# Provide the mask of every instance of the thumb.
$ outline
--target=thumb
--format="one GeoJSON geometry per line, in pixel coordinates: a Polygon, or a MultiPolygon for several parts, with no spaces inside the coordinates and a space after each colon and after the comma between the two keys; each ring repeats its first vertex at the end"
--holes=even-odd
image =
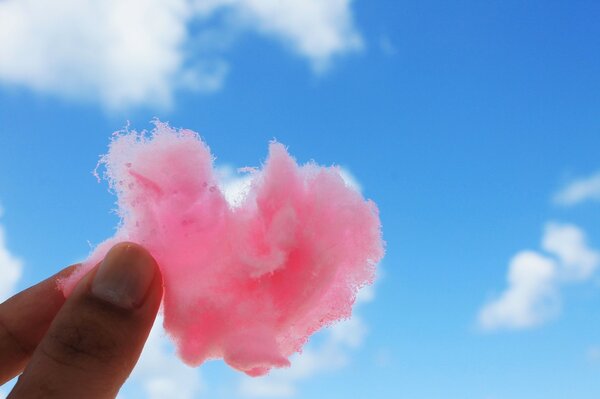
{"type": "Polygon", "coordinates": [[[111,249],[101,264],[87,274],[79,283],[53,321],[47,333],[38,346],[25,370],[8,398],[87,398],[91,399],[114,398],[135,365],[152,326],[162,298],[162,279],[156,263],[150,254],[140,246],[132,243],[120,243],[111,249]]]}

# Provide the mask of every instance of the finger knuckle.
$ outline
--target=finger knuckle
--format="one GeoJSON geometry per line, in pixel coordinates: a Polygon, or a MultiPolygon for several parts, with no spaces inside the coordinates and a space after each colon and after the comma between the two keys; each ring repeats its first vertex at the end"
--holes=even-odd
{"type": "Polygon", "coordinates": [[[108,363],[114,358],[118,349],[118,341],[106,328],[99,324],[91,322],[91,323],[72,325],[66,326],[52,330],[48,335],[47,345],[44,346],[44,353],[55,361],[64,365],[81,368],[98,363],[108,363]]]}

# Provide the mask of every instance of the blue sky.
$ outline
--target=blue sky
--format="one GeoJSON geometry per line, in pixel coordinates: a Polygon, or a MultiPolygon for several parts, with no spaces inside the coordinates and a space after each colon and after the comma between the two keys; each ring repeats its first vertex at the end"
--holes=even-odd
{"type": "Polygon", "coordinates": [[[380,208],[387,251],[374,292],[357,306],[358,322],[317,336],[302,367],[244,390],[244,379],[217,361],[173,376],[151,364],[172,362],[158,338],[145,366],[124,389],[123,398],[161,397],[157,378],[163,375],[191,388],[179,397],[253,397],[455,399],[588,399],[600,397],[600,274],[596,271],[600,262],[600,121],[600,4],[596,1],[332,1],[199,1],[106,2],[97,11],[89,1],[74,3],[62,0],[50,11],[41,0],[0,3],[0,202],[4,211],[0,223],[6,240],[0,239],[0,275],[5,293],[23,288],[86,256],[90,245],[110,236],[118,219],[111,213],[115,198],[91,174],[113,131],[126,125],[143,130],[154,117],[200,132],[222,165],[255,166],[265,159],[268,141],[276,137],[300,160],[343,165],[380,208]],[[522,251],[531,251],[529,260],[513,261],[522,251]],[[9,270],[20,270],[23,277],[9,279],[9,270]],[[510,270],[516,270],[512,283],[506,282],[510,270]]]}

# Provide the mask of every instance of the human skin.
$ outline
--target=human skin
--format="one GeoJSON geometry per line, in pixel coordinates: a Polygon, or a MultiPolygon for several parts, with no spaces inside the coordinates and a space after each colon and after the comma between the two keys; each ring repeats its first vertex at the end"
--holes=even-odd
{"type": "Polygon", "coordinates": [[[28,289],[17,294],[0,305],[0,385],[21,373],[17,383],[9,395],[8,399],[33,398],[84,398],[95,399],[114,398],[136,364],[154,321],[162,299],[163,289],[162,278],[155,260],[145,249],[136,244],[125,242],[116,245],[110,250],[102,262],[85,275],[67,299],[57,288],[57,280],[67,276],[74,270],[72,266],[28,289]]]}

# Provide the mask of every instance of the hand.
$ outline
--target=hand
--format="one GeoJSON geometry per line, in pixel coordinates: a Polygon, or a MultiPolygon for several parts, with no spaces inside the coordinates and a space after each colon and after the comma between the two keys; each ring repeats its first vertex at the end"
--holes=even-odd
{"type": "Polygon", "coordinates": [[[56,279],[70,275],[74,267],[67,268],[56,275],[16,295],[0,305],[0,385],[22,372],[8,399],[35,398],[84,398],[89,399],[114,398],[136,364],[153,323],[162,298],[162,278],[156,263],[149,253],[137,244],[121,243],[112,248],[101,263],[84,276],[67,300],[57,288],[56,279]]]}

